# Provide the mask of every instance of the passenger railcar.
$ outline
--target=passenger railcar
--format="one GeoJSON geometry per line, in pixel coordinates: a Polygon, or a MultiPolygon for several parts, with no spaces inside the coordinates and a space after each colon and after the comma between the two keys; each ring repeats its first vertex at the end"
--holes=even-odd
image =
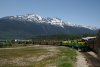
{"type": "Polygon", "coordinates": [[[97,37],[94,41],[94,46],[93,51],[97,53],[98,53],[98,49],[96,48],[98,48],[97,37]]]}
{"type": "Polygon", "coordinates": [[[99,33],[97,37],[97,51],[99,59],[100,61],[100,31],[99,29],[99,33]]]}
{"type": "Polygon", "coordinates": [[[90,50],[94,50],[94,39],[88,39],[90,40],[86,41],[87,46],[90,50]]]}
{"type": "Polygon", "coordinates": [[[88,48],[89,48],[95,52],[96,52],[99,58],[100,61],[100,32],[99,30],[98,36],[94,39],[87,40],[86,45],[87,43],[88,48]]]}

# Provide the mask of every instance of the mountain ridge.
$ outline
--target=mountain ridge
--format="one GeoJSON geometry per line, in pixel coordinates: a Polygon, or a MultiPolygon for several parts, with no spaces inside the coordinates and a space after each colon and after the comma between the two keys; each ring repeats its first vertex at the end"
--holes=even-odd
{"type": "Polygon", "coordinates": [[[59,18],[55,17],[54,18],[44,17],[37,15],[33,13],[29,14],[23,15],[21,15],[12,16],[2,17],[6,19],[10,19],[14,20],[12,19],[23,21],[28,21],[32,22],[35,21],[39,23],[50,23],[53,25],[58,25],[62,27],[63,27],[63,25],[73,26],[78,27],[82,27],[87,28],[91,30],[95,30],[99,29],[99,28],[91,26],[84,26],[76,24],[71,23],[69,22],[63,21],[59,18]],[[51,22],[52,22],[53,23],[51,23],[51,22]],[[60,23],[57,23],[58,22],[60,23]]]}
{"type": "Polygon", "coordinates": [[[85,34],[92,33],[96,33],[98,32],[98,28],[89,26],[88,27],[84,27],[81,25],[73,24],[69,22],[65,22],[59,18],[55,17],[54,18],[44,17],[34,14],[28,14],[26,15],[20,15],[12,16],[8,16],[1,18],[0,19],[0,38],[3,39],[13,39],[18,38],[16,39],[23,38],[27,38],[37,36],[46,35],[61,34],[85,34]]]}

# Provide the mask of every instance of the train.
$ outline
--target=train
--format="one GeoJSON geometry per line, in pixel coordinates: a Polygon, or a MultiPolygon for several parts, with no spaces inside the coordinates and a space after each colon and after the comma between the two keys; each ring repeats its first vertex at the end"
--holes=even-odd
{"type": "Polygon", "coordinates": [[[100,29],[98,35],[96,38],[94,38],[88,39],[86,42],[87,48],[91,50],[92,51],[93,51],[97,54],[99,58],[99,63],[100,61],[100,29]]]}
{"type": "Polygon", "coordinates": [[[62,42],[60,41],[38,41],[26,40],[13,40],[12,43],[21,44],[27,44],[40,45],[57,45],[57,46],[61,45],[62,42]]]}

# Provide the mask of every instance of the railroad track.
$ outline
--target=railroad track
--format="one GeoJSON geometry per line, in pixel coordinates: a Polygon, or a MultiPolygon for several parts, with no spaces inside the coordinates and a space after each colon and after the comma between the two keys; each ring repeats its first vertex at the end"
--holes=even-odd
{"type": "Polygon", "coordinates": [[[81,54],[85,57],[87,62],[89,63],[89,67],[100,67],[100,63],[98,57],[96,57],[93,55],[87,52],[81,52],[81,54]]]}

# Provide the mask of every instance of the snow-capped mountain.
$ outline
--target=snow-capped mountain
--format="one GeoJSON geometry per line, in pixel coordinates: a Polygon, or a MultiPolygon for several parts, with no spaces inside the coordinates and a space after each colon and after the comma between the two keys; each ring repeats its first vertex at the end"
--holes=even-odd
{"type": "Polygon", "coordinates": [[[25,21],[34,22],[34,21],[38,23],[48,23],[52,25],[57,25],[63,27],[64,23],[65,24],[61,19],[57,18],[52,18],[46,17],[42,17],[38,15],[34,14],[28,14],[26,15],[21,15],[13,16],[3,17],[6,19],[14,20],[25,21]]]}
{"type": "Polygon", "coordinates": [[[27,14],[25,15],[20,15],[12,16],[8,16],[1,18],[0,19],[0,38],[2,39],[6,38],[4,39],[9,38],[24,38],[31,37],[39,35],[45,35],[60,34],[82,34],[86,33],[84,34],[89,33],[98,33],[98,28],[90,26],[84,26],[76,24],[73,24],[69,22],[66,22],[56,17],[52,18],[47,17],[43,17],[35,14],[27,14]]]}
{"type": "Polygon", "coordinates": [[[84,26],[76,24],[73,24],[69,22],[62,21],[61,19],[54,17],[55,18],[44,17],[37,15],[32,13],[32,14],[21,15],[11,16],[3,17],[6,19],[17,20],[21,21],[25,21],[34,22],[34,21],[38,23],[48,23],[52,25],[56,25],[64,28],[64,26],[67,26],[65,25],[69,26],[78,27],[82,27],[92,30],[97,30],[98,28],[97,27],[89,26],[84,26]]]}

